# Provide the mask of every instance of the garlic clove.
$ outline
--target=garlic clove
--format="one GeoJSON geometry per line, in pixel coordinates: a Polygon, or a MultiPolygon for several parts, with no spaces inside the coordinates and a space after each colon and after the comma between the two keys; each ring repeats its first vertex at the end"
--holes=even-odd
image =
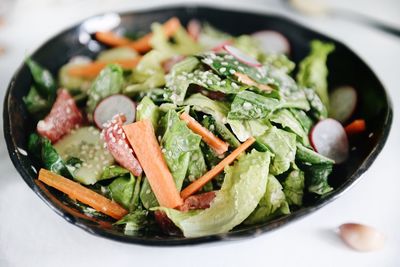
{"type": "Polygon", "coordinates": [[[378,250],[383,247],[385,242],[385,238],[383,234],[376,229],[372,227],[366,225],[355,223],[348,223],[342,224],[339,228],[339,234],[341,238],[347,245],[356,250],[365,252],[370,251],[378,250]]]}

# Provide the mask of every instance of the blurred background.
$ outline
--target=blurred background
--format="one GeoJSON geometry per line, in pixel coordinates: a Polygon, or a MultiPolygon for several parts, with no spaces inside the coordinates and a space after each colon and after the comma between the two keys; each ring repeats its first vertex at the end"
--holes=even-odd
{"type": "Polygon", "coordinates": [[[24,183],[11,164],[4,143],[2,124],[0,119],[0,214],[0,266],[103,266],[145,263],[153,264],[158,261],[173,260],[179,266],[177,258],[183,259],[184,266],[198,266],[190,261],[194,258],[200,258],[203,265],[230,266],[279,264],[279,266],[301,266],[298,261],[307,262],[307,266],[400,266],[400,238],[398,205],[399,201],[398,152],[400,141],[399,113],[400,97],[399,61],[400,57],[400,0],[248,0],[244,1],[226,0],[180,1],[162,0],[0,0],[0,109],[2,110],[4,94],[12,75],[25,58],[50,37],[85,18],[102,12],[115,11],[138,10],[172,4],[207,5],[265,13],[281,14],[343,42],[364,59],[377,75],[392,97],[395,113],[391,135],[385,148],[371,168],[354,188],[330,205],[292,225],[257,238],[238,242],[226,242],[204,246],[172,248],[153,248],[128,245],[94,237],[67,223],[47,207],[24,183]],[[368,254],[356,253],[346,248],[332,233],[332,229],[349,220],[357,221],[373,225],[385,232],[388,238],[385,250],[368,254]],[[260,254],[265,260],[260,259],[260,254]]]}

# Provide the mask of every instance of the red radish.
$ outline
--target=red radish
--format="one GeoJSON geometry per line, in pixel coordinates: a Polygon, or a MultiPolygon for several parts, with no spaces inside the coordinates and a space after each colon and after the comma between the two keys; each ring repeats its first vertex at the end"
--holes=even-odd
{"type": "Polygon", "coordinates": [[[234,42],[231,40],[226,40],[212,48],[211,50],[215,52],[222,52],[220,51],[224,50],[224,46],[226,45],[230,45],[234,42]]]}
{"type": "Polygon", "coordinates": [[[229,45],[224,45],[223,48],[231,55],[243,63],[253,67],[259,67],[263,65],[254,58],[244,53],[244,52],[237,48],[233,46],[229,45]]]}
{"type": "Polygon", "coordinates": [[[310,136],[311,143],[314,149],[320,154],[335,161],[336,164],[339,164],[343,162],[347,159],[349,151],[349,146],[347,136],[345,131],[342,125],[337,121],[333,119],[328,118],[318,122],[311,131],[310,136]]]}
{"type": "Polygon", "coordinates": [[[189,35],[193,38],[193,40],[197,41],[200,35],[202,27],[200,22],[198,20],[194,19],[193,19],[191,20],[190,20],[187,26],[187,30],[189,35]]]}
{"type": "Polygon", "coordinates": [[[337,120],[342,123],[344,123],[351,117],[355,110],[357,102],[357,95],[356,91],[353,87],[347,86],[338,87],[331,92],[329,96],[330,103],[329,116],[337,120]]]}
{"type": "Polygon", "coordinates": [[[114,115],[119,114],[124,114],[126,120],[125,124],[132,123],[135,119],[136,110],[136,106],[134,102],[129,98],[123,95],[118,94],[112,95],[102,100],[97,106],[94,112],[94,121],[99,129],[104,129],[104,124],[112,119],[114,115]]]}
{"type": "Polygon", "coordinates": [[[141,175],[142,169],[138,161],[134,155],[133,151],[128,142],[126,136],[122,127],[126,119],[124,115],[116,114],[118,115],[113,116],[110,121],[104,124],[104,128],[101,135],[104,139],[106,143],[107,148],[113,156],[116,161],[122,166],[127,169],[133,174],[137,176],[141,175]]]}
{"type": "Polygon", "coordinates": [[[74,128],[82,124],[83,122],[83,117],[76,104],[74,100],[71,96],[66,89],[60,89],[58,93],[56,100],[54,103],[50,112],[44,119],[39,121],[37,125],[37,130],[40,135],[46,137],[53,143],[59,140],[63,136],[68,133],[74,128]]]}
{"type": "Polygon", "coordinates": [[[266,31],[260,31],[252,34],[252,37],[257,40],[258,40],[264,52],[268,54],[289,54],[290,52],[290,46],[289,42],[285,36],[278,32],[269,30],[264,30],[266,31]]]}

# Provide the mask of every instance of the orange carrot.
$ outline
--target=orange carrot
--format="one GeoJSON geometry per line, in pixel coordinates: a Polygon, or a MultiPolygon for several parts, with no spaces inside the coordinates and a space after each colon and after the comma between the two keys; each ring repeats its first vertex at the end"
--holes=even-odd
{"type": "Polygon", "coordinates": [[[269,91],[269,92],[273,90],[270,86],[263,84],[258,83],[256,82],[247,75],[242,73],[237,72],[233,74],[238,78],[238,81],[247,85],[258,87],[260,89],[265,91],[269,91]]]}
{"type": "Polygon", "coordinates": [[[225,142],[220,139],[207,129],[200,124],[196,120],[186,113],[183,113],[180,115],[180,119],[186,122],[188,127],[195,133],[201,136],[205,143],[207,143],[210,147],[214,149],[216,153],[220,155],[224,153],[228,150],[229,145],[225,142]]]}
{"type": "Polygon", "coordinates": [[[230,154],[219,163],[216,166],[201,177],[193,182],[182,191],[181,192],[181,196],[184,200],[185,199],[199,190],[208,182],[211,180],[221,172],[223,171],[225,167],[232,163],[238,156],[255,142],[255,138],[251,137],[248,139],[238,147],[230,154]]]}
{"type": "Polygon", "coordinates": [[[170,172],[162,154],[160,147],[156,138],[152,124],[149,120],[143,120],[123,126],[124,131],[144,171],[152,189],[160,205],[164,207],[175,208],[183,204],[183,202],[176,187],[172,174],[170,172]]]}
{"type": "Polygon", "coordinates": [[[38,179],[49,186],[53,187],[62,192],[68,195],[70,198],[78,200],[83,203],[93,208],[98,211],[110,216],[115,219],[120,219],[128,213],[125,209],[116,203],[105,197],[83,186],[78,183],[54,173],[45,169],[41,169],[39,172],[39,176],[38,179]]]}
{"type": "Polygon", "coordinates": [[[365,120],[361,119],[356,119],[358,120],[355,120],[351,123],[345,127],[345,132],[346,130],[347,135],[351,135],[360,133],[365,131],[366,127],[366,125],[365,120]]]}
{"type": "Polygon", "coordinates": [[[97,40],[107,45],[112,46],[121,46],[129,44],[131,42],[129,39],[122,37],[119,36],[112,32],[96,32],[95,37],[97,40]]]}
{"type": "Polygon", "coordinates": [[[138,57],[134,59],[124,60],[118,60],[111,62],[95,61],[91,63],[88,64],[71,67],[68,71],[68,73],[72,76],[81,77],[91,79],[96,77],[106,65],[111,64],[119,64],[122,68],[127,69],[131,69],[135,67],[138,63],[142,57],[138,57]]]}
{"type": "MultiPolygon", "coordinates": [[[[147,51],[151,50],[151,44],[150,44],[152,36],[152,33],[149,33],[141,38],[128,44],[128,46],[132,48],[141,53],[147,52],[147,51]]],[[[170,37],[178,30],[181,24],[180,23],[179,19],[175,17],[174,17],[166,21],[163,25],[163,30],[165,34],[165,36],[169,38],[170,37]]]]}

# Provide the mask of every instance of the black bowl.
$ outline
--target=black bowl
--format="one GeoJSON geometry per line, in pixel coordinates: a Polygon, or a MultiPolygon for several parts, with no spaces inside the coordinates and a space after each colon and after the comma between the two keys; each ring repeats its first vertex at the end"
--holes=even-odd
{"type": "Polygon", "coordinates": [[[308,54],[310,40],[317,39],[333,42],[337,48],[328,60],[330,88],[341,85],[350,85],[357,89],[359,99],[354,118],[365,118],[367,125],[367,133],[360,135],[351,142],[352,151],[349,160],[344,164],[336,166],[330,178],[330,184],[334,187],[334,191],[323,198],[309,202],[306,206],[288,215],[263,224],[236,228],[227,234],[192,238],[166,236],[155,230],[147,230],[134,236],[124,235],[122,230],[112,226],[112,221],[102,217],[90,217],[82,213],[80,209],[61,193],[45,186],[36,180],[38,167],[29,156],[25,156],[22,150],[27,150],[27,136],[35,129],[35,124],[25,108],[22,99],[27,93],[32,82],[30,73],[26,65],[22,65],[11,80],[4,102],[4,133],[10,157],[16,168],[30,188],[51,208],[69,222],[93,234],[124,242],[153,245],[166,245],[189,244],[227,239],[234,239],[252,236],[278,228],[315,211],[338,197],[359,179],[361,174],[367,170],[382,149],[388,136],[392,120],[392,110],[389,98],[380,82],[368,66],[353,52],[343,44],[324,35],[306,28],[290,20],[274,15],[264,15],[205,7],[171,7],[166,8],[120,14],[112,14],[96,16],[66,30],[51,39],[33,53],[32,58],[43,65],[54,73],[73,56],[82,55],[93,57],[105,47],[91,39],[91,31],[113,27],[126,32],[149,31],[151,22],[164,21],[173,16],[179,17],[184,24],[193,17],[208,22],[222,30],[237,35],[268,29],[280,32],[288,38],[291,46],[291,58],[297,63],[308,54]]]}

